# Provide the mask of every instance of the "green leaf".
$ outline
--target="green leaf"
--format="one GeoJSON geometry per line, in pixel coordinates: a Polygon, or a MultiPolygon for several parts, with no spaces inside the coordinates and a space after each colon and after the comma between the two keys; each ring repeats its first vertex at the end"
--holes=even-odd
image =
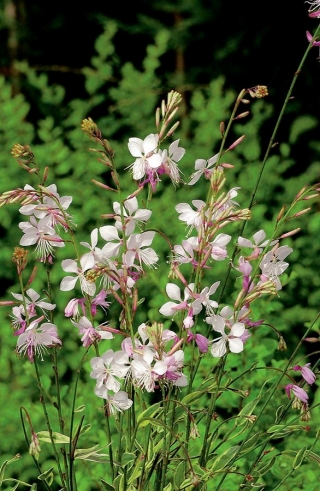
{"type": "Polygon", "coordinates": [[[273,466],[276,460],[276,457],[272,457],[270,460],[262,465],[258,465],[255,469],[255,473],[256,471],[260,477],[261,476],[268,472],[273,466]]]}
{"type": "Polygon", "coordinates": [[[113,486],[109,484],[105,481],[102,479],[100,479],[100,481],[103,485],[106,490],[109,491],[115,491],[115,490],[114,486],[113,486]]]}
{"type": "Polygon", "coordinates": [[[182,399],[181,404],[184,405],[189,406],[192,402],[197,401],[199,400],[201,396],[206,392],[204,391],[196,391],[189,394],[188,394],[182,399]]]}
{"type": "Polygon", "coordinates": [[[247,440],[245,442],[242,447],[240,454],[245,454],[252,450],[255,446],[261,435],[261,433],[257,432],[251,437],[247,440]]]}
{"type": "Polygon", "coordinates": [[[302,447],[297,453],[292,465],[293,469],[295,469],[299,468],[308,454],[308,450],[306,446],[304,447],[302,447]]]}
{"type": "Polygon", "coordinates": [[[45,481],[50,487],[53,482],[54,478],[53,468],[51,468],[49,469],[40,475],[38,477],[39,480],[44,481],[45,481]]]}
{"type": "Polygon", "coordinates": [[[75,414],[76,412],[80,412],[84,411],[85,407],[85,405],[82,405],[80,406],[74,410],[75,414]]]}
{"type": "Polygon", "coordinates": [[[300,425],[274,425],[268,429],[267,433],[271,434],[274,433],[271,438],[281,438],[296,431],[300,431],[304,428],[300,425]]]}
{"type": "Polygon", "coordinates": [[[132,464],[128,467],[131,468],[133,463],[134,463],[135,459],[135,454],[133,453],[126,452],[122,455],[121,460],[121,466],[124,467],[130,465],[128,464],[132,464]]]}
{"type": "MultiPolygon", "coordinates": [[[[70,442],[70,438],[67,436],[57,432],[52,432],[52,438],[55,443],[57,443],[66,444],[70,442]]],[[[42,441],[51,443],[51,439],[49,431],[41,431],[37,433],[39,440],[42,441]]]]}
{"type": "Polygon", "coordinates": [[[185,478],[186,465],[185,461],[181,461],[177,468],[176,469],[174,475],[174,484],[176,489],[180,489],[180,486],[185,478]]]}
{"type": "Polygon", "coordinates": [[[7,466],[8,465],[13,462],[20,459],[22,455],[18,454],[16,456],[9,460],[4,461],[2,464],[0,468],[0,486],[2,483],[4,478],[5,470],[7,466]]]}
{"type": "Polygon", "coordinates": [[[108,463],[110,460],[109,454],[102,453],[98,453],[103,449],[98,447],[100,446],[98,445],[94,445],[96,446],[90,448],[84,449],[76,449],[75,454],[75,459],[78,459],[92,461],[100,463],[108,463]]]}
{"type": "Polygon", "coordinates": [[[238,452],[238,451],[240,447],[241,446],[237,445],[230,448],[217,457],[210,468],[211,472],[216,472],[220,471],[225,468],[238,452]]]}
{"type": "Polygon", "coordinates": [[[138,416],[137,420],[137,424],[139,428],[141,428],[146,427],[149,423],[150,425],[150,418],[153,418],[161,412],[162,412],[162,408],[160,407],[160,403],[158,403],[151,406],[144,411],[138,416]]]}
{"type": "Polygon", "coordinates": [[[239,413],[239,415],[235,423],[238,426],[245,424],[248,419],[247,417],[252,415],[252,413],[259,401],[259,399],[255,398],[243,407],[243,408],[239,413]]]}

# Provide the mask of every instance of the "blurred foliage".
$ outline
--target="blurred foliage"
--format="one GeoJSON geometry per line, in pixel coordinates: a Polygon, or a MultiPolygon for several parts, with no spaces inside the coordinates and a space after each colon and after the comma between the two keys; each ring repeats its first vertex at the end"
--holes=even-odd
{"type": "MultiPolygon", "coordinates": [[[[52,84],[47,73],[32,69],[26,61],[15,62],[15,69],[19,76],[22,92],[17,93],[5,77],[0,76],[0,161],[1,169],[0,192],[24,186],[26,175],[9,153],[14,143],[30,144],[40,167],[50,167],[49,182],[57,183],[60,195],[73,195],[71,211],[77,224],[77,240],[86,240],[94,227],[106,224],[98,215],[112,212],[112,195],[91,183],[92,178],[108,183],[107,171],[97,160],[97,155],[88,151],[90,145],[80,129],[81,119],[91,116],[114,148],[125,194],[133,191],[130,176],[126,168],[133,161],[127,149],[127,139],[132,136],[143,138],[155,130],[152,118],[155,108],[166,95],[166,88],[182,82],[181,77],[171,78],[164,71],[162,62],[169,50],[181,46],[188,27],[194,28],[204,22],[207,10],[197,10],[194,2],[179,2],[180,8],[194,20],[179,24],[180,33],[159,27],[160,20],[149,24],[147,17],[141,19],[144,29],[157,31],[153,42],[148,45],[140,67],[129,60],[123,61],[115,48],[115,39],[119,30],[118,23],[109,21],[94,43],[95,53],[89,65],[81,69],[82,92],[86,96],[70,98],[61,84],[52,84]]],[[[313,210],[301,218],[291,220],[286,231],[301,226],[300,234],[284,241],[295,250],[290,257],[286,286],[279,293],[279,299],[271,303],[261,302],[257,318],[261,315],[284,336],[291,351],[315,315],[320,305],[320,271],[318,203],[313,203],[313,210]]],[[[313,131],[318,124],[314,115],[302,113],[294,116],[286,126],[288,139],[275,147],[269,159],[258,191],[251,221],[246,225],[244,235],[249,238],[262,227],[268,236],[272,233],[274,221],[282,205],[289,204],[302,186],[319,181],[319,156],[310,161],[309,152],[297,159],[295,148],[305,138],[310,155],[319,155],[320,147],[313,131]]],[[[20,429],[19,405],[30,408],[33,424],[37,431],[44,430],[32,365],[14,355],[15,339],[10,336],[10,320],[3,306],[0,312],[2,329],[0,351],[0,396],[2,403],[0,425],[2,461],[20,452],[24,458],[10,464],[11,475],[29,482],[37,478],[20,429]]],[[[207,159],[218,152],[221,139],[219,127],[221,121],[227,121],[237,94],[226,77],[217,74],[205,87],[200,85],[185,93],[181,126],[174,136],[187,151],[181,163],[183,178],[186,182],[194,169],[194,161],[199,158],[207,159]]],[[[229,187],[240,187],[238,200],[244,207],[249,204],[272,126],[278,114],[271,101],[251,101],[249,118],[235,121],[228,145],[243,134],[247,137],[234,151],[226,154],[225,161],[235,166],[228,171],[229,187]]],[[[165,231],[172,243],[179,242],[184,225],[171,226],[176,220],[175,204],[193,199],[205,199],[206,190],[198,187],[174,189],[165,176],[153,204],[153,214],[150,226],[165,231]]],[[[6,291],[18,291],[10,254],[20,239],[18,206],[1,208],[0,219],[1,243],[1,295],[3,299],[6,291]]],[[[64,357],[59,359],[66,408],[72,388],[69,384],[82,356],[77,333],[61,315],[68,299],[65,293],[55,300],[61,313],[57,323],[64,341],[64,357]]],[[[272,375],[273,368],[286,364],[282,353],[277,352],[277,338],[271,330],[264,328],[249,340],[248,347],[241,359],[241,370],[248,370],[254,362],[266,364],[272,375]]],[[[104,440],[104,432],[98,414],[100,402],[93,393],[93,385],[88,375],[89,365],[87,361],[81,377],[78,405],[85,404],[86,424],[92,425],[89,434],[92,445],[104,440]]],[[[158,309],[165,301],[165,265],[151,273],[148,285],[141,284],[141,292],[146,296],[145,311],[150,320],[160,320],[158,309]]],[[[256,397],[268,376],[263,370],[252,370],[237,382],[236,389],[248,391],[250,399],[256,397]]],[[[305,474],[293,474],[288,480],[286,489],[317,490],[316,464],[311,462],[305,474]]],[[[233,398],[228,391],[218,402],[219,419],[232,416],[241,408],[244,399],[235,392],[233,398]]],[[[79,481],[79,491],[94,489],[93,482],[100,474],[99,464],[79,462],[83,479],[79,481]]],[[[273,444],[279,453],[287,449],[297,450],[314,439],[314,430],[273,444]]],[[[270,473],[265,475],[265,489],[271,491],[291,462],[283,453],[270,473]]],[[[273,423],[279,400],[272,402],[261,423],[261,432],[273,423]]],[[[68,248],[61,251],[53,272],[54,288],[57,293],[61,272],[59,261],[68,256],[68,248]]],[[[42,369],[49,400],[51,396],[52,375],[49,364],[43,363],[42,369]]],[[[230,39],[228,46],[217,51],[222,61],[230,51],[237,52],[237,40],[230,39]]],[[[238,356],[228,358],[227,377],[235,373],[239,363],[238,356]]],[[[163,259],[170,253],[165,242],[157,238],[157,251],[163,259]]],[[[201,365],[199,377],[211,373],[210,361],[201,365]]],[[[223,232],[232,234],[236,242],[239,226],[232,225],[223,232]]],[[[212,281],[219,279],[224,265],[217,264],[212,281]]],[[[237,481],[230,475],[228,490],[238,489],[237,481]]],[[[311,421],[312,428],[319,427],[319,415],[311,421]]],[[[137,321],[145,322],[145,313],[137,315],[137,321]]],[[[163,10],[170,10],[171,3],[164,3],[163,10]]],[[[228,294],[232,294],[233,282],[228,287],[228,294]]],[[[43,461],[47,454],[43,443],[43,461]]],[[[31,174],[27,183],[34,185],[31,174]]],[[[285,395],[278,398],[285,405],[285,395]]]]}

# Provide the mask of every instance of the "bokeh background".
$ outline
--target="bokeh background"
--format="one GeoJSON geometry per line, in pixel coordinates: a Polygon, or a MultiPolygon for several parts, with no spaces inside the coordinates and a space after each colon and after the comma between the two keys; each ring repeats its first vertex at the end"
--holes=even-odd
{"type": "MultiPolygon", "coordinates": [[[[117,164],[129,193],[132,189],[130,177],[124,169],[133,161],[127,149],[128,137],[143,137],[154,131],[154,110],[172,89],[182,92],[183,102],[180,112],[181,125],[175,135],[187,152],[181,164],[186,179],[193,173],[195,158],[208,159],[218,151],[220,142],[219,123],[227,120],[236,97],[241,90],[259,84],[268,86],[269,96],[250,105],[250,116],[234,125],[228,143],[242,135],[247,137],[228,158],[235,168],[228,173],[230,187],[240,186],[239,201],[243,207],[247,206],[275,123],[294,74],[307,46],[306,31],[314,32],[318,22],[308,18],[306,2],[253,1],[239,2],[212,0],[135,1],[126,3],[101,1],[76,3],[58,0],[46,5],[39,0],[0,0],[0,192],[24,186],[29,178],[9,154],[14,143],[30,144],[40,167],[50,166],[50,181],[58,184],[60,195],[73,195],[72,212],[75,218],[79,240],[88,240],[88,235],[94,227],[106,224],[99,215],[112,212],[112,197],[91,183],[91,179],[109,181],[105,169],[88,150],[90,143],[80,129],[82,118],[92,117],[115,150],[117,164]]],[[[320,182],[320,108],[319,87],[320,75],[319,50],[315,47],[311,51],[300,74],[277,136],[277,145],[270,156],[257,196],[252,220],[246,227],[247,237],[261,228],[271,235],[275,217],[283,204],[289,204],[303,185],[320,182]]],[[[319,201],[314,201],[311,212],[298,220],[292,220],[288,229],[302,227],[301,233],[285,243],[293,247],[285,288],[276,300],[263,306],[269,322],[283,334],[291,351],[320,308],[319,201]]],[[[0,361],[0,447],[2,460],[19,452],[25,455],[26,450],[19,424],[19,406],[31,404],[36,424],[42,420],[40,410],[36,409],[37,391],[31,365],[14,354],[16,339],[11,336],[9,312],[2,307],[0,311],[1,328],[0,361]]],[[[180,242],[184,227],[176,226],[175,203],[206,198],[206,189],[201,187],[174,189],[165,178],[155,202],[152,226],[164,229],[174,243],[180,242]]],[[[11,255],[20,238],[18,206],[11,206],[0,209],[0,295],[2,300],[10,299],[10,291],[18,291],[11,255]]],[[[76,368],[81,354],[77,335],[63,318],[62,313],[68,297],[58,300],[61,327],[68,355],[60,364],[67,395],[72,373],[76,368]]],[[[267,329],[262,331],[263,345],[256,340],[249,359],[277,365],[283,357],[276,351],[277,341],[267,329]]],[[[165,300],[166,275],[153,274],[151,294],[145,303],[149,320],[160,320],[158,310],[165,300]]],[[[31,460],[25,457],[23,464],[15,463],[15,475],[26,479],[36,479],[31,460]]],[[[93,425],[97,409],[89,388],[78,403],[87,403],[87,418],[93,425]]],[[[316,361],[315,346],[306,345],[302,354],[309,356],[308,361],[316,361]]],[[[91,484],[97,470],[92,466],[83,472],[91,484]]],[[[238,403],[231,398],[223,409],[230,415],[238,403]]],[[[62,270],[55,269],[53,273],[57,292],[62,270]]],[[[250,389],[263,382],[259,378],[246,381],[250,389]]],[[[164,259],[168,252],[160,240],[158,247],[164,259]]],[[[314,489],[311,480],[298,489],[314,489]]],[[[48,371],[46,389],[50,395],[51,381],[48,371]]],[[[41,285],[41,271],[35,285],[41,285]]],[[[96,436],[104,432],[96,426],[96,436]]],[[[90,489],[84,478],[83,489],[90,489]]],[[[60,258],[69,257],[66,249],[60,258]]],[[[84,374],[83,383],[91,383],[84,374]]],[[[232,284],[228,291],[232,295],[232,284]]]]}

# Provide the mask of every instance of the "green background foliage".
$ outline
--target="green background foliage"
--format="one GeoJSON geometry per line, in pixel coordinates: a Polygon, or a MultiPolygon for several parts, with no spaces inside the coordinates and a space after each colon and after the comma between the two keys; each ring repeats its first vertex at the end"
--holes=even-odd
{"type": "MultiPolygon", "coordinates": [[[[249,57],[251,35],[244,30],[232,30],[235,20],[228,18],[231,35],[222,40],[217,28],[226,12],[222,2],[215,2],[215,16],[205,1],[171,3],[155,2],[152,8],[140,1],[141,10],[130,21],[115,11],[113,20],[102,11],[93,13],[99,27],[94,37],[91,29],[85,44],[86,60],[71,83],[64,83],[63,71],[56,74],[33,66],[41,61],[39,45],[36,50],[27,25],[20,32],[19,50],[32,50],[32,56],[13,56],[11,51],[0,53],[3,65],[10,65],[11,73],[0,75],[0,193],[18,187],[35,183],[16,163],[10,154],[13,143],[30,144],[40,168],[49,167],[49,183],[56,182],[60,195],[73,195],[71,212],[77,225],[78,241],[87,240],[92,229],[105,224],[100,215],[112,212],[113,195],[93,185],[92,178],[109,184],[108,172],[88,148],[92,146],[80,129],[81,119],[92,116],[115,151],[115,161],[127,194],[133,190],[127,167],[133,161],[127,149],[128,137],[143,138],[155,130],[153,113],[169,89],[180,90],[184,97],[180,113],[181,125],[174,136],[187,151],[180,165],[186,182],[193,171],[196,158],[208,159],[218,151],[221,139],[219,127],[221,121],[227,121],[236,96],[243,86],[270,83],[270,98],[251,102],[249,117],[235,122],[228,144],[245,133],[246,139],[225,159],[235,167],[228,171],[229,187],[240,187],[238,200],[243,207],[248,206],[270,135],[292,74],[304,49],[304,26],[299,29],[299,49],[285,79],[281,78],[283,67],[263,69],[257,54],[257,71],[249,76],[243,64],[236,62],[240,50],[244,63],[249,57]],[[133,47],[129,36],[138,36],[133,47]],[[204,52],[211,63],[203,62],[204,52]],[[129,50],[122,49],[125,42],[129,50]],[[267,79],[257,80],[258,75],[267,79]]],[[[314,86],[305,104],[302,92],[312,88],[309,74],[319,77],[313,50],[297,90],[299,97],[291,102],[279,133],[279,143],[272,151],[257,195],[252,218],[244,230],[247,238],[262,227],[268,236],[272,233],[274,221],[282,205],[289,204],[302,186],[319,181],[319,124],[314,86]]],[[[276,300],[260,302],[260,311],[255,313],[279,330],[286,340],[290,353],[320,308],[319,202],[313,203],[311,212],[299,219],[292,219],[285,232],[301,226],[300,234],[284,241],[295,250],[290,256],[287,283],[276,300]]],[[[23,459],[10,465],[11,476],[31,482],[37,477],[20,428],[19,406],[27,406],[37,431],[45,430],[32,365],[14,353],[16,338],[12,337],[9,314],[3,306],[0,311],[1,330],[0,363],[0,398],[1,402],[0,433],[1,462],[20,452],[23,459]]],[[[270,329],[263,327],[253,334],[243,355],[228,358],[226,380],[235,376],[240,363],[243,373],[255,363],[269,368],[252,370],[236,382],[234,394],[224,392],[218,402],[218,423],[237,414],[247,400],[236,391],[247,391],[250,401],[258,396],[264,383],[274,375],[273,370],[284,366],[287,354],[277,352],[277,339],[270,329]]],[[[205,198],[207,190],[201,186],[173,188],[165,176],[153,204],[153,214],[150,227],[164,230],[173,244],[180,242],[185,227],[176,223],[175,204],[205,198]]],[[[1,299],[10,299],[10,291],[19,292],[11,256],[20,239],[18,206],[12,205],[0,210],[1,254],[1,299]]],[[[71,380],[83,354],[77,333],[62,314],[69,297],[64,293],[55,298],[60,313],[57,322],[64,343],[63,354],[59,361],[66,406],[72,389],[71,380]]],[[[271,471],[263,476],[266,489],[271,491],[292,463],[292,457],[284,452],[296,451],[313,440],[320,417],[314,413],[310,431],[272,442],[279,457],[271,471]]],[[[78,406],[85,405],[85,423],[91,425],[86,446],[105,441],[101,403],[94,395],[89,364],[87,360],[81,378],[78,406]]],[[[137,314],[137,321],[160,320],[159,307],[165,302],[166,264],[149,275],[147,284],[140,287],[145,298],[143,313],[137,314]]],[[[310,461],[292,474],[282,489],[317,490],[317,463],[310,461]]],[[[101,475],[101,464],[80,462],[78,470],[81,475],[79,491],[100,488],[94,484],[101,475]]],[[[274,416],[279,406],[288,402],[279,388],[279,398],[271,403],[261,422],[260,432],[274,424],[274,416]]],[[[53,267],[54,292],[59,293],[58,287],[62,272],[59,263],[70,251],[60,249],[57,264],[53,267]]],[[[51,399],[52,377],[50,364],[47,359],[41,366],[47,395],[51,399]]],[[[200,366],[199,378],[206,377],[214,370],[209,359],[200,366]]],[[[168,255],[167,243],[157,238],[157,252],[164,260],[168,255]]],[[[315,362],[314,345],[305,345],[303,355],[310,355],[306,361],[315,362]]],[[[263,30],[251,48],[255,54],[266,37],[263,30]]],[[[228,479],[228,490],[238,489],[239,483],[236,474],[228,479]]],[[[10,32],[4,8],[1,19],[2,34],[10,32]]],[[[219,264],[213,271],[212,282],[219,279],[224,267],[219,264]]],[[[74,36],[71,44],[81,50],[84,39],[74,36]]],[[[231,225],[225,232],[237,237],[238,225],[231,225]]],[[[215,436],[223,444],[228,425],[215,436]]],[[[47,25],[56,37],[60,31],[53,21],[47,25]]],[[[33,5],[30,19],[39,19],[40,13],[33,5]]],[[[319,390],[309,394],[314,403],[319,403],[319,390]]],[[[232,297],[234,274],[227,290],[232,297]]],[[[34,286],[41,285],[41,270],[34,286]]],[[[43,462],[48,454],[43,443],[43,462]]],[[[265,65],[272,66],[272,59],[265,59],[265,65]]],[[[283,42],[279,41],[279,51],[283,53],[283,42]]],[[[113,322],[119,321],[115,310],[113,322]]],[[[47,459],[46,468],[54,464],[47,459]]],[[[61,13],[61,24],[67,20],[61,13]]],[[[237,19],[244,23],[244,14],[237,19]]]]}

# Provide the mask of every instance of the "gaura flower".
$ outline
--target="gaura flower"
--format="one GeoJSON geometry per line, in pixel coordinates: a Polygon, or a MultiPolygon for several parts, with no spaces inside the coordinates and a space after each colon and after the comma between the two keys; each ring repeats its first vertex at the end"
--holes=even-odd
{"type": "Polygon", "coordinates": [[[45,317],[43,316],[33,321],[19,337],[17,341],[17,352],[20,353],[26,354],[31,362],[33,362],[35,353],[43,359],[43,352],[47,351],[47,348],[56,345],[61,345],[62,343],[58,336],[57,327],[51,323],[44,323],[40,325],[39,324],[45,317]]]}
{"type": "Polygon", "coordinates": [[[158,144],[158,134],[150,134],[143,140],[139,138],[129,138],[128,148],[132,156],[137,158],[130,166],[134,180],[139,180],[143,178],[146,174],[149,169],[156,169],[161,166],[162,160],[161,155],[157,152],[158,144]]]}
{"type": "Polygon", "coordinates": [[[312,385],[315,381],[316,380],[316,376],[313,371],[309,368],[311,364],[312,363],[308,363],[304,366],[296,365],[292,369],[296,371],[301,371],[301,374],[304,379],[308,384],[312,385]]]}

